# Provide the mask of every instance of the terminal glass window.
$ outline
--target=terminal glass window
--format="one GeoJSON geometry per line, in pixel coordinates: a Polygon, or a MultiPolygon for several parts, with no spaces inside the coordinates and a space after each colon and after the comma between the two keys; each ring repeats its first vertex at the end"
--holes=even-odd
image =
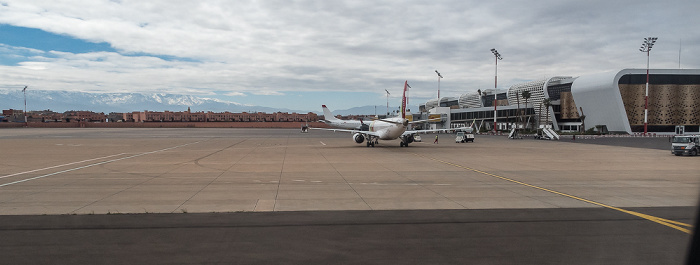
{"type": "MultiPolygon", "coordinates": [[[[684,75],[662,74],[651,74],[649,77],[649,84],[668,84],[689,85],[693,85],[700,84],[700,76],[696,75],[684,75]]],[[[622,76],[618,82],[618,84],[646,84],[646,74],[628,74],[622,76]]]]}
{"type": "Polygon", "coordinates": [[[548,87],[547,90],[550,99],[553,100],[560,100],[561,98],[561,93],[564,92],[571,92],[571,89],[572,83],[566,83],[568,84],[557,85],[548,87]]]}

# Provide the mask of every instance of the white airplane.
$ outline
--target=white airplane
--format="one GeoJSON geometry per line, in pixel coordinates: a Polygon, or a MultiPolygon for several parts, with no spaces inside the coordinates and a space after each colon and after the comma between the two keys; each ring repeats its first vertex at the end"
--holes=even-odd
{"type": "Polygon", "coordinates": [[[369,125],[365,124],[362,120],[342,120],[334,117],[332,113],[326,106],[327,105],[322,105],[325,120],[320,120],[332,127],[343,129],[358,130],[365,131],[369,130],[369,125]]]}
{"type": "Polygon", "coordinates": [[[421,133],[444,132],[456,129],[417,130],[407,130],[409,123],[427,122],[425,121],[416,121],[410,122],[405,118],[406,102],[406,93],[408,85],[406,80],[404,87],[401,109],[401,117],[395,117],[384,119],[373,120],[369,125],[367,130],[339,129],[309,128],[311,129],[337,131],[353,133],[352,139],[359,144],[366,142],[367,147],[374,146],[380,140],[391,140],[400,139],[400,147],[407,147],[414,139],[414,135],[421,133]]]}

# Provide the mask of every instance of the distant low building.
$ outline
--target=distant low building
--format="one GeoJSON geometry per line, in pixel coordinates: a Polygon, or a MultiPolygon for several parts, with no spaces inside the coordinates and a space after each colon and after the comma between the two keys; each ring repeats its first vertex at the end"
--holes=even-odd
{"type": "Polygon", "coordinates": [[[62,122],[63,120],[64,115],[62,113],[58,113],[50,110],[43,110],[41,111],[28,111],[27,114],[28,118],[28,122],[62,122]]]}
{"type": "Polygon", "coordinates": [[[8,110],[4,110],[2,111],[5,121],[12,122],[24,122],[24,113],[22,110],[10,109],[8,110]]]}
{"type": "Polygon", "coordinates": [[[118,122],[123,121],[123,113],[111,112],[107,115],[107,121],[110,122],[118,122]]]}
{"type": "Polygon", "coordinates": [[[89,122],[102,122],[106,121],[107,117],[104,113],[97,113],[89,111],[68,111],[63,114],[64,119],[68,122],[76,122],[80,121],[89,122]]]}
{"type": "MultiPolygon", "coordinates": [[[[27,112],[27,118],[29,122],[116,122],[120,121],[127,122],[317,122],[320,118],[314,113],[310,112],[305,114],[280,112],[272,113],[254,112],[256,113],[206,112],[191,112],[188,108],[188,111],[180,112],[165,111],[161,112],[149,111],[139,111],[127,113],[122,113],[112,112],[107,115],[90,111],[67,111],[63,113],[59,113],[48,110],[27,112]]],[[[20,110],[8,109],[10,110],[3,110],[0,121],[17,122],[24,122],[24,112],[20,110]]]]}
{"type": "Polygon", "coordinates": [[[125,113],[122,114],[122,120],[126,122],[313,122],[318,121],[318,116],[314,113],[309,112],[305,114],[280,112],[274,113],[264,113],[260,112],[252,113],[238,113],[224,112],[220,113],[210,112],[192,112],[188,110],[184,112],[174,112],[168,111],[160,112],[148,111],[125,113]]]}

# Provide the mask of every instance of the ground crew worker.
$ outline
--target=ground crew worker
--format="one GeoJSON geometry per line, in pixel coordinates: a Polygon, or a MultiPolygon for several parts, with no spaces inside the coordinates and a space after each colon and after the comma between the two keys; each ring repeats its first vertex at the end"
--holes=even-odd
{"type": "Polygon", "coordinates": [[[438,142],[438,135],[436,135],[434,142],[434,144],[437,144],[438,142]]]}

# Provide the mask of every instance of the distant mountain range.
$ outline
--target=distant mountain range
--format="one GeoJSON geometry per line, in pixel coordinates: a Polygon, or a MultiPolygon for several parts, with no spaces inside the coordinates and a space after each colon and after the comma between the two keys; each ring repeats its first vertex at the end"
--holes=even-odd
{"type": "MultiPolygon", "coordinates": [[[[340,115],[344,116],[349,115],[382,115],[386,114],[387,109],[386,105],[380,105],[376,106],[368,106],[356,107],[344,110],[337,110],[331,109],[334,115],[340,115]]],[[[407,109],[414,113],[418,113],[418,106],[408,106],[407,109]]],[[[389,112],[398,111],[399,107],[397,106],[389,106],[389,112]]],[[[321,110],[317,112],[313,112],[322,114],[321,110]]]]}
{"type": "MultiPolygon", "coordinates": [[[[58,112],[73,110],[84,110],[107,113],[112,112],[128,112],[148,110],[153,111],[185,111],[189,107],[192,111],[235,112],[264,112],[269,113],[278,112],[288,112],[307,113],[303,111],[261,106],[252,106],[210,98],[186,95],[155,93],[94,93],[39,90],[27,90],[28,101],[27,106],[28,110],[50,110],[58,112]]],[[[24,96],[20,90],[0,90],[0,109],[24,109],[24,96]]],[[[383,114],[386,110],[386,106],[364,106],[343,110],[333,110],[334,115],[366,115],[383,114]]],[[[319,110],[313,113],[322,114],[319,106],[319,110]]],[[[390,110],[395,110],[399,107],[391,107],[390,110]]],[[[417,107],[409,107],[409,109],[417,109],[417,107]]]]}

